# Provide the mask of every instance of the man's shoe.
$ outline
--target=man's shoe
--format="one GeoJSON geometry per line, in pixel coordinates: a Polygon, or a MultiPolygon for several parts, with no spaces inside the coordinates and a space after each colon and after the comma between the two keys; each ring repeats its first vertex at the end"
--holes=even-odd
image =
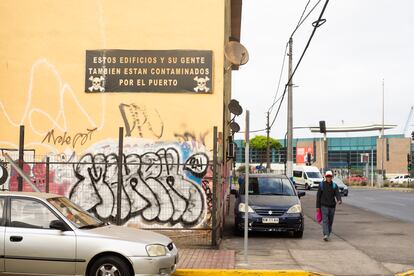
{"type": "Polygon", "coordinates": [[[324,241],[328,241],[329,240],[329,236],[327,235],[326,234],[323,238],[324,241]]]}

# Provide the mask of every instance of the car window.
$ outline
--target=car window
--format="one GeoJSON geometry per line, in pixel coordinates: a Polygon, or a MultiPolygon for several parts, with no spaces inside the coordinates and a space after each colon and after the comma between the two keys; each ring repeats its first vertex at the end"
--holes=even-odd
{"type": "Polygon", "coordinates": [[[298,177],[301,178],[302,176],[302,171],[293,171],[293,175],[294,177],[298,177]]]}
{"type": "Polygon", "coordinates": [[[72,223],[77,227],[80,228],[88,226],[99,225],[103,223],[98,219],[94,217],[72,202],[68,199],[64,197],[59,197],[55,198],[49,198],[48,201],[51,204],[62,214],[72,223]]]}
{"type": "Polygon", "coordinates": [[[46,229],[50,229],[50,222],[58,219],[45,205],[37,201],[30,199],[11,199],[11,227],[31,228],[46,229]]]}
{"type": "MultiPolygon", "coordinates": [[[[288,179],[277,178],[273,177],[253,177],[249,179],[249,195],[275,195],[294,196],[295,194],[294,190],[291,183],[288,179]]],[[[244,186],[244,180],[240,187],[240,194],[244,194],[245,189],[244,186]]]]}

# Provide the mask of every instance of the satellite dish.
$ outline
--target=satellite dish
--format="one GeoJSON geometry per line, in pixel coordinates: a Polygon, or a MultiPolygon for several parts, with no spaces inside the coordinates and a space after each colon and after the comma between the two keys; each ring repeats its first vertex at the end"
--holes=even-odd
{"type": "Polygon", "coordinates": [[[229,102],[228,107],[231,113],[237,116],[241,115],[243,111],[243,110],[238,101],[233,99],[229,102]]]}
{"type": "Polygon", "coordinates": [[[231,41],[226,44],[224,51],[225,55],[225,56],[229,62],[233,65],[243,65],[247,63],[249,59],[249,55],[247,49],[240,43],[236,41],[231,41]]]}
{"type": "Polygon", "coordinates": [[[234,132],[238,132],[240,131],[240,127],[238,123],[234,122],[231,122],[230,125],[230,129],[234,132]]]}

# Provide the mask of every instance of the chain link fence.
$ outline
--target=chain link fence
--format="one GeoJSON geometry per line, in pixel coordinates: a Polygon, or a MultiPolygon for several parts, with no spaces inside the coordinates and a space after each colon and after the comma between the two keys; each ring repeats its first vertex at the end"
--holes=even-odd
{"type": "MultiPolygon", "coordinates": [[[[121,159],[116,151],[103,151],[68,156],[64,154],[38,155],[33,149],[24,149],[23,160],[19,163],[19,149],[0,149],[1,155],[8,154],[23,171],[40,191],[65,196],[102,221],[129,227],[153,230],[170,236],[179,246],[217,246],[220,241],[225,218],[228,192],[227,168],[223,162],[219,163],[217,135],[213,141],[216,144],[212,159],[204,152],[183,151],[179,146],[159,146],[149,149],[142,149],[139,153],[124,146],[121,159]]],[[[33,192],[32,188],[7,161],[2,161],[7,177],[1,187],[2,191],[14,191],[33,192]]]]}

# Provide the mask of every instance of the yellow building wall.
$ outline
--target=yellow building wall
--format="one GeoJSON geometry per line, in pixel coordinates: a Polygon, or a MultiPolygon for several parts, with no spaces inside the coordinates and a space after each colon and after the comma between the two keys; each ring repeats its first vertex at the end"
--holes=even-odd
{"type": "MultiPolygon", "coordinates": [[[[129,206],[123,213],[123,221],[146,226],[203,227],[211,223],[207,206],[211,207],[211,181],[201,187],[202,177],[212,176],[209,168],[198,174],[190,174],[184,165],[194,153],[200,160],[211,159],[213,146],[213,127],[217,126],[224,143],[227,130],[222,121],[231,115],[222,113],[230,97],[230,72],[225,73],[224,46],[228,39],[230,26],[229,1],[217,0],[159,0],[91,1],[77,0],[65,1],[43,0],[34,1],[4,0],[0,2],[0,102],[0,147],[5,151],[19,148],[19,125],[25,125],[25,149],[34,149],[37,157],[30,157],[30,152],[25,152],[25,160],[39,159],[39,155],[50,155],[53,161],[64,161],[79,162],[63,168],[59,163],[51,166],[51,191],[67,195],[74,201],[104,220],[114,221],[116,201],[114,188],[108,185],[117,181],[115,175],[110,179],[103,175],[88,176],[88,168],[108,170],[112,169],[96,163],[97,159],[103,163],[110,161],[109,155],[116,152],[119,127],[125,126],[119,108],[121,104],[132,105],[140,118],[141,128],[135,127],[130,137],[126,137],[126,155],[136,153],[142,160],[150,162],[163,159],[159,150],[165,150],[164,155],[181,164],[175,174],[163,167],[150,168],[155,174],[141,174],[137,179],[149,185],[147,180],[155,175],[161,187],[153,193],[159,195],[149,199],[158,209],[149,209],[145,206],[137,206],[131,195],[137,196],[138,203],[144,191],[137,195],[136,186],[130,185],[131,175],[124,175],[123,206],[129,206]],[[98,49],[165,50],[209,50],[213,52],[213,90],[211,94],[180,93],[85,93],[85,51],[98,49]],[[171,194],[171,173],[175,179],[176,193],[164,199],[166,192],[171,194]],[[52,130],[55,139],[46,139],[52,130]],[[160,203],[164,210],[173,210],[160,213],[160,203]],[[156,158],[147,156],[156,153],[156,158]]],[[[43,177],[32,165],[29,174],[36,181],[43,177]]],[[[9,185],[15,189],[16,179],[11,179],[9,185]]]]}
{"type": "MultiPolygon", "coordinates": [[[[50,152],[62,152],[66,149],[73,150],[80,154],[93,143],[105,139],[118,137],[118,127],[124,126],[119,110],[119,104],[135,104],[146,111],[148,122],[142,129],[142,138],[165,141],[176,140],[178,135],[188,132],[199,138],[204,138],[208,148],[212,148],[212,126],[222,127],[223,80],[224,70],[223,55],[225,16],[225,0],[207,0],[195,2],[191,0],[172,1],[168,0],[94,1],[10,1],[0,1],[0,104],[1,147],[14,148],[18,146],[18,126],[22,124],[26,126],[25,147],[36,149],[39,154],[50,152]],[[213,94],[147,93],[120,93],[88,94],[84,93],[85,51],[95,49],[169,50],[176,49],[213,50],[213,59],[214,89],[213,94]],[[41,143],[47,132],[54,129],[55,136],[62,135],[67,131],[67,136],[74,136],[78,133],[88,133],[87,129],[94,129],[89,140],[82,145],[78,142],[75,146],[58,143],[41,143]]],[[[134,137],[139,137],[137,130],[134,137]]]]}

